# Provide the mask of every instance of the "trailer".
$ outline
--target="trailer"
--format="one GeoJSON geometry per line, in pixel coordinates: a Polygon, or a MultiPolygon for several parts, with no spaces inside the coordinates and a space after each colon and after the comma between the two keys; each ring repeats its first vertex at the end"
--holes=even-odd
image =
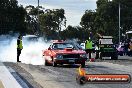
{"type": "Polygon", "coordinates": [[[110,57],[112,59],[117,60],[118,58],[118,54],[116,48],[116,47],[113,43],[113,37],[111,36],[102,36],[99,40],[98,44],[99,42],[98,46],[99,48],[98,55],[100,56],[97,56],[101,59],[103,59],[103,57],[110,57]]]}

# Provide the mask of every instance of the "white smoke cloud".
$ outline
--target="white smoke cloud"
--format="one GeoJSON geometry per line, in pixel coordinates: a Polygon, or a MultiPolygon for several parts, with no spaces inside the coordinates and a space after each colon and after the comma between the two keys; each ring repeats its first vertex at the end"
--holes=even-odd
{"type": "MultiPolygon", "coordinates": [[[[40,39],[37,41],[31,41],[33,42],[25,41],[23,43],[23,49],[20,56],[20,61],[23,63],[36,65],[40,65],[44,64],[44,59],[42,57],[42,50],[44,50],[48,48],[50,44],[45,42],[44,42],[42,38],[38,38],[40,39]]],[[[10,35],[10,38],[6,35],[7,36],[3,35],[5,36],[0,36],[0,61],[5,62],[16,62],[17,60],[17,37],[11,37],[10,35]]]]}

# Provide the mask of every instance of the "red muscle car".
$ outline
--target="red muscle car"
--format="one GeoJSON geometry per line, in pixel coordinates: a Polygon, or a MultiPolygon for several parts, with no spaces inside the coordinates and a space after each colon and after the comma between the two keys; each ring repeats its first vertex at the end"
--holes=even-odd
{"type": "Polygon", "coordinates": [[[77,45],[71,42],[67,42],[61,41],[63,42],[54,42],[53,45],[52,43],[48,49],[43,51],[43,57],[45,61],[45,65],[48,66],[46,65],[51,65],[51,63],[54,67],[58,65],[59,63],[60,65],[67,64],[81,64],[82,67],[85,67],[85,61],[87,60],[87,56],[86,52],[81,49],[82,48],[77,45]]]}

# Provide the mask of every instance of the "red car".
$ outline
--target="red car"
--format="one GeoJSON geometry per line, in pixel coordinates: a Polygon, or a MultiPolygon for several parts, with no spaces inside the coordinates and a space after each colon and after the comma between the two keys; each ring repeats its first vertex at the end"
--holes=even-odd
{"type": "Polygon", "coordinates": [[[51,63],[54,67],[58,65],[59,63],[60,65],[67,64],[81,64],[82,67],[85,67],[85,61],[87,60],[87,56],[86,52],[81,49],[78,45],[71,42],[67,42],[61,41],[63,42],[54,42],[53,45],[52,43],[48,49],[43,51],[43,56],[45,60],[45,65],[48,66],[46,65],[51,65],[51,63]]]}

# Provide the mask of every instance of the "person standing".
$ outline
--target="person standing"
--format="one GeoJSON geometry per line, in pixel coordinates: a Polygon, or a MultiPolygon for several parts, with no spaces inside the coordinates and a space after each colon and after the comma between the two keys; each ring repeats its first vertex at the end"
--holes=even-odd
{"type": "Polygon", "coordinates": [[[96,55],[95,59],[98,59],[99,57],[99,45],[98,41],[96,41],[95,46],[95,51],[96,55]]]}
{"type": "Polygon", "coordinates": [[[129,52],[129,56],[132,56],[132,41],[130,41],[129,46],[129,50],[130,48],[129,52]]]}
{"type": "Polygon", "coordinates": [[[23,48],[22,41],[22,36],[20,34],[17,40],[17,62],[21,62],[19,59],[21,52],[23,48]]]}
{"type": "Polygon", "coordinates": [[[129,43],[128,39],[124,44],[124,55],[128,55],[129,43]]]}
{"type": "Polygon", "coordinates": [[[89,38],[89,39],[85,41],[85,48],[86,52],[89,56],[89,59],[91,59],[92,47],[93,42],[92,41],[90,37],[89,38]]]}

